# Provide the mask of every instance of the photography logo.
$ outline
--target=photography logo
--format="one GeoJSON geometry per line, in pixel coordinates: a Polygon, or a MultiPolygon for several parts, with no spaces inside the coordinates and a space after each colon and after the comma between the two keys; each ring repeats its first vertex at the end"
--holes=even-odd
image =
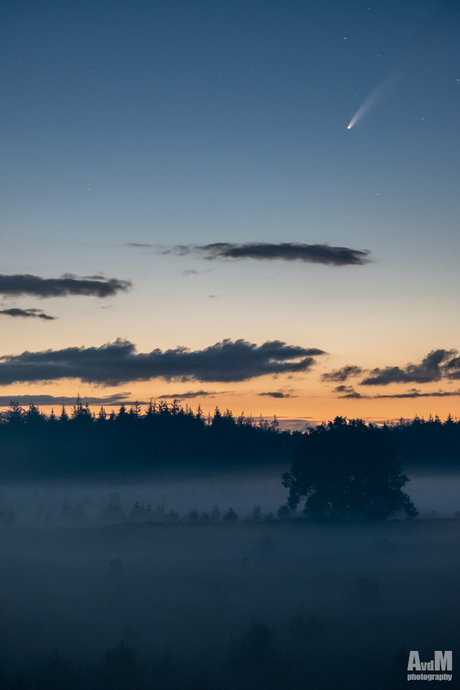
{"type": "Polygon", "coordinates": [[[444,671],[452,672],[452,650],[448,651],[434,651],[434,659],[426,662],[421,662],[419,652],[417,651],[410,651],[407,669],[408,672],[407,677],[407,681],[415,681],[419,680],[428,681],[452,681],[452,673],[440,673],[444,671]]]}

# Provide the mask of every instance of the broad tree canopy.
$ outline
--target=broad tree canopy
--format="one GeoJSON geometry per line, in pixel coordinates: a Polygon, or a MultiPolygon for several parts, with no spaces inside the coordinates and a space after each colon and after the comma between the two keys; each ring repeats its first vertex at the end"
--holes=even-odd
{"type": "Polygon", "coordinates": [[[289,506],[294,509],[305,497],[304,511],[309,517],[340,519],[385,519],[401,511],[411,518],[417,516],[417,511],[407,494],[401,490],[408,480],[396,458],[395,452],[379,429],[362,421],[336,417],[334,421],[306,432],[301,438],[295,454],[291,471],[283,475],[283,485],[289,489],[289,506]]]}

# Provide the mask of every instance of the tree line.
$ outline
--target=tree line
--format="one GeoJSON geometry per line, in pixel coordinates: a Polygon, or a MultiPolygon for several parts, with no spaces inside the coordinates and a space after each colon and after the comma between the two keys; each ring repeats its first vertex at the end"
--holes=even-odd
{"type": "Polygon", "coordinates": [[[199,406],[195,412],[187,405],[183,406],[178,400],[151,402],[144,412],[137,402],[128,409],[124,404],[109,413],[103,407],[95,414],[78,398],[70,414],[64,406],[58,416],[53,412],[47,416],[34,404],[25,409],[13,401],[0,418],[0,473],[4,476],[65,476],[142,472],[176,462],[220,466],[236,462],[265,462],[283,457],[287,454],[292,438],[290,433],[280,431],[276,417],[270,422],[262,418],[255,420],[242,414],[236,419],[229,410],[222,412],[217,406],[212,416],[205,416],[199,406]]]}
{"type": "Polygon", "coordinates": [[[386,422],[382,428],[382,432],[395,449],[399,458],[404,461],[408,459],[419,465],[427,464],[434,467],[447,461],[457,464],[460,460],[460,419],[455,419],[449,414],[444,422],[437,416],[430,415],[426,420],[422,417],[416,416],[411,420],[400,419],[394,422],[386,422]]]}
{"type": "MultiPolygon", "coordinates": [[[[251,464],[290,460],[300,443],[308,449],[319,429],[328,427],[326,423],[302,432],[281,431],[276,417],[270,422],[261,417],[256,420],[243,414],[236,418],[230,410],[222,411],[217,407],[212,415],[204,415],[199,405],[196,411],[176,400],[170,403],[163,400],[153,401],[144,409],[136,402],[129,407],[123,404],[109,412],[103,406],[96,414],[78,398],[69,413],[63,406],[59,414],[45,414],[34,404],[25,409],[14,400],[0,415],[0,475],[4,477],[33,476],[37,477],[86,475],[141,472],[178,462],[204,466],[223,467],[233,463],[251,464]]],[[[460,421],[449,416],[444,422],[437,417],[425,419],[416,416],[412,421],[401,419],[396,422],[387,422],[377,431],[394,450],[399,461],[434,467],[447,463],[459,464],[460,458],[460,421]]]]}

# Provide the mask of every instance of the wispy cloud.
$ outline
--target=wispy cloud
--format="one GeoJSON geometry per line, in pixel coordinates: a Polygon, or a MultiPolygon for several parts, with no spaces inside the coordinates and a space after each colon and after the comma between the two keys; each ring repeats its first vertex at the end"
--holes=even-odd
{"type": "Polygon", "coordinates": [[[12,317],[33,318],[38,318],[44,320],[55,320],[55,317],[46,314],[40,310],[36,309],[29,309],[11,308],[9,309],[0,310],[0,314],[12,317]]]}
{"type": "Polygon", "coordinates": [[[358,392],[351,386],[343,385],[335,387],[334,392],[340,393],[342,394],[337,397],[347,399],[359,399],[368,398],[372,396],[363,395],[358,392]]]}
{"type": "MultiPolygon", "coordinates": [[[[309,421],[313,418],[297,418],[291,419],[289,418],[277,417],[279,425],[280,430],[285,431],[283,430],[299,431],[303,432],[320,424],[322,420],[313,421],[309,421]]],[[[270,422],[270,419],[266,420],[270,422]]]]}
{"type": "Polygon", "coordinates": [[[7,296],[16,296],[31,295],[42,298],[59,297],[66,297],[72,295],[95,296],[101,298],[112,296],[121,291],[125,291],[132,286],[129,281],[120,280],[115,278],[107,279],[100,276],[84,277],[79,277],[72,274],[65,274],[60,278],[47,278],[26,274],[17,274],[13,275],[0,275],[0,294],[7,296]]]}
{"type": "MultiPolygon", "coordinates": [[[[445,377],[452,380],[456,380],[460,379],[460,357],[455,356],[445,363],[443,371],[445,377]]],[[[452,351],[456,355],[458,352],[452,351]]]]}
{"type": "Polygon", "coordinates": [[[423,392],[418,389],[411,389],[405,393],[389,394],[364,395],[358,392],[351,386],[340,385],[333,391],[342,394],[337,397],[347,399],[405,399],[428,398],[456,397],[460,396],[460,390],[450,391],[443,391],[443,390],[423,392]]]}
{"type": "MultiPolygon", "coordinates": [[[[56,396],[43,394],[31,395],[16,395],[0,396],[0,407],[4,407],[9,405],[13,401],[22,406],[27,406],[32,404],[38,406],[67,406],[76,404],[76,397],[56,396]]],[[[121,405],[122,403],[131,404],[130,395],[129,391],[102,397],[80,396],[80,401],[84,406],[87,402],[89,405],[101,405],[112,406],[121,405]]],[[[144,401],[136,401],[140,404],[148,404],[144,401]]]]}
{"type": "Polygon", "coordinates": [[[156,398],[165,400],[166,399],[175,399],[179,400],[186,399],[191,399],[210,396],[213,397],[217,394],[221,395],[225,394],[225,391],[220,391],[217,393],[214,391],[205,391],[202,390],[198,391],[189,391],[184,393],[166,394],[155,396],[156,398]]]}
{"type": "Polygon", "coordinates": [[[264,392],[258,393],[258,396],[267,396],[272,397],[278,399],[289,398],[293,398],[298,397],[288,392],[284,392],[279,390],[279,391],[264,392]]]}
{"type": "Polygon", "coordinates": [[[335,266],[356,265],[362,265],[369,262],[369,251],[342,247],[331,246],[324,244],[278,243],[270,243],[255,242],[242,244],[224,243],[216,243],[204,245],[178,245],[169,249],[163,249],[161,253],[165,254],[172,253],[183,256],[183,255],[196,254],[208,260],[225,259],[243,259],[266,260],[298,261],[308,263],[316,263],[335,266]]]}
{"type": "Polygon", "coordinates": [[[35,352],[26,351],[19,355],[0,356],[0,386],[18,382],[48,381],[69,378],[105,385],[117,385],[130,381],[144,381],[156,378],[171,380],[211,382],[237,382],[267,375],[274,375],[308,371],[315,363],[315,356],[326,354],[321,349],[289,345],[280,341],[268,341],[259,346],[241,339],[236,341],[225,340],[202,350],[194,351],[181,347],[164,351],[156,349],[149,353],[137,353],[134,344],[120,338],[116,342],[97,347],[73,347],[64,349],[35,352]]]}
{"type": "Polygon", "coordinates": [[[381,398],[403,398],[401,399],[410,398],[443,397],[455,397],[460,396],[460,390],[450,391],[444,391],[442,390],[426,392],[422,392],[417,389],[412,389],[406,393],[395,394],[389,395],[377,395],[372,397],[383,399],[381,398]]]}
{"type": "Polygon", "coordinates": [[[344,382],[349,378],[358,376],[362,374],[364,370],[361,367],[352,365],[347,365],[338,370],[334,370],[330,372],[326,373],[321,376],[321,380],[325,382],[344,382]]]}

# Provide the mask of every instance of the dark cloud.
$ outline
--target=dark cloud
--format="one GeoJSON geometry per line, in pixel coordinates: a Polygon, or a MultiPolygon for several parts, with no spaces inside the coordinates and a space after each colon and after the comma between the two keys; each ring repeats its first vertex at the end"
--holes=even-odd
{"type": "MultiPolygon", "coordinates": [[[[76,397],[57,396],[49,395],[29,395],[18,395],[0,396],[0,407],[6,407],[13,401],[22,406],[27,406],[31,404],[38,406],[67,406],[76,404],[76,397]]],[[[80,396],[80,400],[82,404],[115,406],[124,403],[130,405],[132,401],[127,397],[131,394],[128,392],[102,397],[96,397],[80,396]]],[[[144,401],[136,401],[140,404],[148,404],[144,401]]]]}
{"type": "Polygon", "coordinates": [[[363,395],[356,391],[350,386],[341,385],[334,389],[334,392],[343,393],[337,397],[348,399],[409,399],[435,397],[453,397],[460,396],[460,390],[452,391],[441,391],[443,390],[422,393],[420,390],[413,388],[406,393],[394,394],[380,394],[371,396],[367,395],[363,395]]]}
{"type": "Polygon", "coordinates": [[[346,381],[349,377],[355,377],[363,373],[363,369],[357,366],[351,365],[347,365],[340,369],[336,370],[326,373],[321,376],[321,380],[325,382],[342,382],[346,381]]]}
{"type": "Polygon", "coordinates": [[[445,377],[451,380],[456,380],[460,379],[460,357],[455,356],[450,359],[444,366],[444,371],[445,377]]]}
{"type": "Polygon", "coordinates": [[[315,362],[314,357],[325,353],[321,349],[287,345],[279,341],[268,341],[259,346],[240,339],[236,341],[226,340],[199,351],[191,351],[184,347],[163,351],[156,349],[149,353],[137,353],[135,347],[131,342],[119,339],[115,342],[98,347],[77,347],[36,352],[26,351],[16,356],[11,355],[0,357],[0,386],[18,382],[44,381],[73,378],[86,382],[108,385],[117,385],[130,381],[144,381],[155,378],[208,382],[238,382],[266,375],[273,375],[308,371],[315,362]]]}
{"type": "Polygon", "coordinates": [[[460,390],[452,391],[441,391],[443,390],[422,393],[419,389],[412,389],[406,393],[401,394],[385,395],[377,395],[372,397],[377,398],[398,398],[402,399],[409,398],[415,398],[438,397],[453,397],[460,396],[460,390]]]}
{"type": "Polygon", "coordinates": [[[15,296],[32,295],[43,298],[56,297],[65,297],[71,295],[95,296],[101,298],[115,295],[118,291],[125,291],[131,286],[131,282],[115,279],[107,279],[99,276],[90,278],[80,278],[72,274],[64,274],[61,278],[53,279],[26,274],[17,274],[15,275],[0,275],[0,294],[7,296],[15,296]]]}
{"type": "Polygon", "coordinates": [[[460,357],[454,357],[448,361],[445,366],[445,367],[447,371],[448,372],[453,369],[460,369],[460,357]]]}
{"type": "Polygon", "coordinates": [[[9,316],[13,317],[32,318],[38,318],[44,320],[54,320],[55,317],[46,314],[40,310],[36,309],[31,309],[9,308],[11,309],[0,310],[0,314],[9,316]]]}
{"type": "Polygon", "coordinates": [[[366,399],[371,396],[363,395],[356,391],[352,386],[340,385],[334,389],[334,392],[340,393],[342,394],[337,397],[347,399],[366,399]]]}
{"type": "Polygon", "coordinates": [[[368,263],[370,251],[352,249],[344,247],[336,247],[326,244],[274,243],[260,243],[255,242],[242,244],[216,243],[205,245],[179,245],[171,249],[163,250],[163,254],[174,253],[179,255],[200,254],[207,260],[224,259],[239,259],[272,260],[297,261],[337,266],[352,265],[361,265],[368,263]]]}
{"type": "Polygon", "coordinates": [[[154,245],[146,243],[141,243],[130,242],[126,243],[126,246],[142,248],[152,248],[154,245]]]}
{"type": "Polygon", "coordinates": [[[264,392],[257,394],[260,396],[267,396],[280,399],[283,398],[293,398],[297,397],[297,396],[287,393],[280,391],[276,391],[272,392],[264,392]]]}
{"type": "MultiPolygon", "coordinates": [[[[189,391],[189,392],[178,394],[168,394],[156,396],[159,399],[165,400],[166,399],[175,399],[179,400],[186,399],[193,399],[199,397],[211,396],[214,397],[217,393],[213,391],[189,391]]],[[[221,395],[225,394],[225,391],[219,391],[218,394],[221,395]]]]}
{"type": "MultiPolygon", "coordinates": [[[[452,359],[453,356],[457,354],[455,350],[449,350],[440,349],[432,351],[423,359],[421,363],[416,365],[410,364],[403,369],[397,366],[381,369],[377,368],[371,371],[370,376],[361,381],[361,385],[380,385],[384,386],[393,383],[427,383],[438,381],[443,377],[445,372],[458,358],[452,359]]],[[[455,378],[456,371],[449,374],[449,378],[455,378]]],[[[456,368],[451,366],[452,369],[456,368]]]]}

